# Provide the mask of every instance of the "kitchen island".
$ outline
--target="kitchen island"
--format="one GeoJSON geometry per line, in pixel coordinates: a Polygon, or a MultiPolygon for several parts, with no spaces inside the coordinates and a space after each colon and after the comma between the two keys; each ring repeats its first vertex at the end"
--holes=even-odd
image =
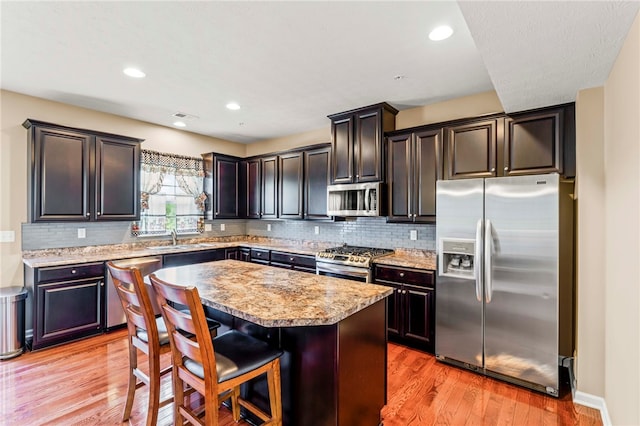
{"type": "MultiPolygon", "coordinates": [[[[283,425],[379,425],[380,411],[386,401],[386,327],[385,298],[392,293],[392,288],[231,260],[220,261],[163,269],[155,273],[163,281],[197,287],[208,315],[221,322],[224,328],[237,329],[279,347],[285,352],[281,360],[283,425]]],[[[259,381],[243,387],[243,396],[263,408],[268,409],[266,383],[259,381]]]]}

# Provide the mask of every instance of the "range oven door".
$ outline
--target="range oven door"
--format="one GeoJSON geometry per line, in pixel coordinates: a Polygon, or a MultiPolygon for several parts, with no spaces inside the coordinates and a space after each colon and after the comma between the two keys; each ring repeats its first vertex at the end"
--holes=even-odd
{"type": "Polygon", "coordinates": [[[316,263],[316,274],[346,279],[368,283],[370,283],[372,279],[372,273],[370,268],[360,267],[356,267],[318,261],[316,263]]]}

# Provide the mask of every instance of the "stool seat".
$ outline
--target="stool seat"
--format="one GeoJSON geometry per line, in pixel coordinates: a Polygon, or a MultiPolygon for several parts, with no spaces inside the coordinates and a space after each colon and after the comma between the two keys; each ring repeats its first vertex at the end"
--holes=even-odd
{"type": "MultiPolygon", "coordinates": [[[[158,316],[155,320],[157,328],[158,333],[159,345],[169,345],[169,335],[163,318],[158,316]]],[[[136,328],[137,332],[136,334],[139,339],[146,343],[150,341],[146,330],[140,327],[136,328]]]]}
{"type": "MultiPolygon", "coordinates": [[[[213,339],[213,344],[216,357],[216,369],[219,383],[239,376],[262,366],[281,356],[284,353],[280,350],[270,348],[267,343],[259,340],[235,330],[231,330],[213,339]]],[[[202,364],[184,356],[183,360],[185,368],[200,378],[204,378],[204,370],[202,364]]]]}

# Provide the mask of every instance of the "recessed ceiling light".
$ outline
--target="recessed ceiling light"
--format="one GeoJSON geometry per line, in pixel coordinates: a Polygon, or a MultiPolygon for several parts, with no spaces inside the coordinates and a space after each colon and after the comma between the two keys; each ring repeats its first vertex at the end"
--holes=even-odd
{"type": "Polygon", "coordinates": [[[174,126],[179,127],[186,127],[186,124],[184,122],[180,121],[177,121],[173,123],[174,126]]]}
{"type": "Polygon", "coordinates": [[[449,38],[453,33],[453,29],[446,25],[445,25],[437,27],[430,32],[429,37],[432,41],[440,41],[449,38]]]}
{"type": "Polygon", "coordinates": [[[129,76],[135,78],[143,78],[147,75],[144,72],[136,68],[131,67],[123,69],[123,73],[129,76]]]}
{"type": "Polygon", "coordinates": [[[227,110],[228,109],[233,110],[238,110],[240,109],[240,105],[238,103],[234,102],[231,102],[226,105],[227,110]]]}

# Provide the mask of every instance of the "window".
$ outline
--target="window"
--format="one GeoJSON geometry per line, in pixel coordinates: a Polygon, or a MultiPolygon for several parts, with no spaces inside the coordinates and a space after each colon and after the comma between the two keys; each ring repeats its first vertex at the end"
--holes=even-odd
{"type": "Polygon", "coordinates": [[[204,172],[202,159],[160,153],[152,151],[141,150],[141,210],[140,221],[137,231],[137,235],[165,235],[175,229],[178,234],[202,232],[204,217],[204,203],[206,196],[203,192],[203,182],[204,172]]]}

